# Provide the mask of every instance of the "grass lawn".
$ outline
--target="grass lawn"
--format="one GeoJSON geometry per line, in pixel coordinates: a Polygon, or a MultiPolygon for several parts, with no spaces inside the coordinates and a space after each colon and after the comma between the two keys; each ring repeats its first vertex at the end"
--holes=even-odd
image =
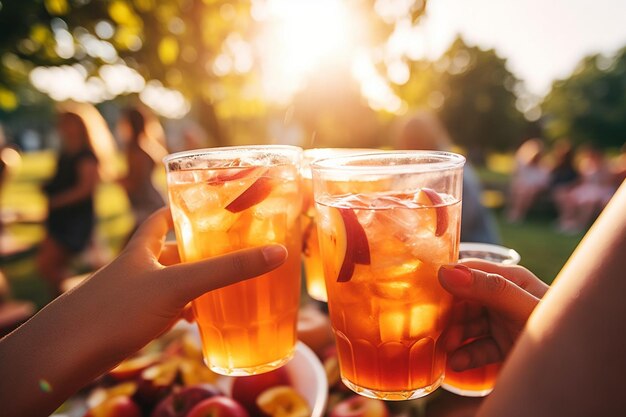
{"type": "MultiPolygon", "coordinates": [[[[504,245],[516,249],[522,256],[521,264],[527,267],[543,280],[550,284],[583,236],[568,236],[557,233],[553,227],[551,218],[539,216],[535,216],[523,224],[510,225],[503,221],[500,212],[498,218],[504,245]]],[[[21,170],[7,182],[0,195],[0,209],[11,211],[19,211],[33,216],[42,215],[45,211],[45,199],[38,189],[40,185],[53,171],[53,153],[42,152],[24,155],[21,170]]],[[[1,259],[0,266],[12,285],[13,295],[17,298],[33,300],[38,306],[42,306],[49,301],[45,286],[37,276],[33,263],[36,243],[43,237],[44,231],[39,223],[15,223],[7,226],[6,230],[15,240],[33,248],[18,256],[1,259]]],[[[132,220],[126,195],[118,185],[106,184],[99,188],[96,198],[96,210],[98,217],[98,222],[95,240],[109,257],[118,252],[132,226],[132,220]]],[[[488,168],[478,170],[486,185],[501,193],[508,180],[508,172],[504,169],[497,169],[498,164],[491,164],[488,168]]],[[[84,257],[75,262],[75,273],[85,272],[90,262],[84,257]]],[[[508,166],[505,156],[499,155],[495,160],[502,166],[508,166]]],[[[159,179],[164,180],[162,174],[159,179]]]]}
{"type": "Polygon", "coordinates": [[[532,218],[520,224],[507,224],[499,214],[498,221],[502,238],[504,245],[513,248],[519,252],[521,256],[520,264],[526,267],[548,284],[552,282],[584,235],[564,235],[555,231],[553,220],[545,218],[532,218]]]}

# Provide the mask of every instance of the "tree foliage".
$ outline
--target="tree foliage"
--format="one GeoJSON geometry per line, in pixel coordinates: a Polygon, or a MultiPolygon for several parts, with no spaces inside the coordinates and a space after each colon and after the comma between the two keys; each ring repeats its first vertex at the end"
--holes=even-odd
{"type": "MultiPolygon", "coordinates": [[[[252,51],[252,62],[245,70],[215,71],[215,64],[219,56],[230,54],[234,44],[254,46],[256,37],[263,28],[253,8],[264,1],[235,0],[22,0],[1,2],[0,21],[0,108],[11,110],[19,105],[20,100],[26,101],[19,90],[28,84],[28,74],[35,66],[79,63],[91,75],[96,76],[101,65],[109,63],[110,59],[91,52],[80,39],[95,40],[115,49],[116,58],[137,71],[147,80],[157,80],[165,86],[182,92],[190,101],[196,118],[221,142],[227,141],[218,120],[241,117],[248,118],[263,115],[268,111],[267,104],[258,93],[259,51],[252,51]],[[75,52],[70,54],[59,53],[59,34],[73,37],[75,52]]],[[[350,0],[344,2],[357,11],[350,19],[366,20],[368,29],[357,35],[368,38],[363,42],[375,48],[383,44],[393,31],[394,22],[384,19],[375,12],[376,5],[384,0],[350,0]]],[[[410,17],[415,23],[426,7],[426,0],[415,0],[410,7],[410,17]]],[[[324,30],[323,22],[318,29],[321,34],[324,30]]],[[[272,54],[272,49],[264,53],[272,54]]]]}
{"type": "Polygon", "coordinates": [[[494,50],[482,50],[476,47],[468,47],[459,37],[443,56],[441,65],[445,70],[440,77],[440,87],[445,98],[440,115],[455,141],[469,150],[472,155],[481,158],[487,150],[506,150],[516,146],[522,140],[526,130],[526,121],[515,105],[517,98],[513,92],[515,85],[519,82],[506,67],[506,60],[498,56],[494,50]]]}
{"type": "Polygon", "coordinates": [[[612,57],[596,55],[585,58],[569,78],[554,83],[551,91],[546,97],[542,105],[545,117],[546,134],[552,139],[567,137],[577,144],[589,143],[601,148],[622,147],[626,142],[626,47],[612,57]]]}

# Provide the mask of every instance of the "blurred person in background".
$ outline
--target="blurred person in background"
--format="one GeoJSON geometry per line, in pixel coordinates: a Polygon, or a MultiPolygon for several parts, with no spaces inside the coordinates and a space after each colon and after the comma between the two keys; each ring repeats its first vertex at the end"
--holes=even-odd
{"type": "Polygon", "coordinates": [[[114,169],[115,143],[105,121],[95,107],[84,104],[69,104],[62,107],[57,120],[57,129],[63,145],[57,158],[56,169],[53,176],[43,187],[43,191],[48,199],[48,216],[45,223],[46,235],[39,248],[36,258],[36,265],[40,274],[49,284],[54,295],[60,294],[60,284],[66,276],[66,270],[73,258],[85,250],[90,242],[95,224],[94,195],[100,182],[113,179],[115,175],[114,169]]]}
{"type": "MultiPolygon", "coordinates": [[[[470,164],[466,162],[463,175],[463,196],[461,230],[461,241],[499,244],[500,240],[495,220],[490,211],[481,202],[482,188],[478,177],[470,164]]],[[[446,129],[434,113],[427,111],[419,111],[413,115],[403,127],[397,142],[397,149],[447,151],[451,151],[453,143],[446,129]]]]}
{"type": "Polygon", "coordinates": [[[533,138],[526,141],[517,149],[515,156],[515,168],[512,178],[510,187],[509,204],[507,212],[507,220],[510,222],[522,222],[526,217],[528,212],[540,195],[547,189],[550,178],[548,170],[543,166],[542,161],[544,148],[542,143],[539,139],[533,138]]]}
{"type": "Polygon", "coordinates": [[[155,185],[153,179],[153,173],[156,167],[162,165],[162,159],[168,154],[165,144],[165,137],[164,132],[157,118],[146,109],[134,107],[124,109],[117,125],[117,132],[125,150],[127,170],[127,175],[117,181],[125,189],[130,202],[135,223],[133,230],[156,210],[165,205],[164,198],[155,185]]]}
{"type": "Polygon", "coordinates": [[[585,230],[606,205],[619,185],[615,184],[614,175],[609,166],[608,162],[601,151],[590,147],[581,151],[579,167],[581,181],[562,195],[558,202],[559,220],[559,229],[566,233],[579,233],[585,230]]]}
{"type": "Polygon", "coordinates": [[[575,151],[568,139],[562,139],[555,142],[552,152],[552,157],[551,168],[549,174],[549,180],[548,189],[552,202],[557,209],[567,197],[568,192],[578,183],[580,176],[574,162],[575,156],[575,151]]]}

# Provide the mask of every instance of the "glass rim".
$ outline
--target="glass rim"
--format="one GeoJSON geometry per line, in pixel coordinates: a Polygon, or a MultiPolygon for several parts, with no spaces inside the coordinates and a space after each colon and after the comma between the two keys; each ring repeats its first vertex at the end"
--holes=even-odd
{"type": "Polygon", "coordinates": [[[337,172],[345,172],[371,174],[408,173],[435,172],[453,169],[462,168],[466,161],[465,157],[456,153],[444,151],[432,151],[411,150],[407,151],[383,151],[353,155],[333,157],[319,159],[310,164],[312,171],[337,172]],[[393,165],[380,163],[385,159],[393,159],[412,158],[416,158],[414,162],[393,165]],[[358,165],[342,165],[342,163],[347,163],[358,160],[371,162],[358,165]],[[427,158],[438,159],[442,160],[427,161],[427,158]],[[418,158],[424,159],[421,161],[417,160],[418,158]],[[377,163],[376,160],[382,160],[377,163]]]}
{"type": "Polygon", "coordinates": [[[208,148],[202,148],[177,152],[166,155],[161,161],[166,165],[173,161],[180,159],[185,159],[191,157],[200,157],[204,155],[208,155],[226,151],[233,151],[235,152],[247,150],[260,151],[293,151],[301,154],[303,150],[299,146],[276,144],[268,144],[266,145],[259,144],[255,145],[246,145],[228,146],[208,148]]]}
{"type": "MultiPolygon", "coordinates": [[[[507,258],[501,262],[503,264],[518,264],[521,260],[521,255],[514,249],[501,245],[488,243],[476,242],[460,242],[459,247],[459,252],[466,251],[482,251],[496,254],[507,258]]],[[[481,258],[469,257],[464,259],[479,259],[481,258]]]]}

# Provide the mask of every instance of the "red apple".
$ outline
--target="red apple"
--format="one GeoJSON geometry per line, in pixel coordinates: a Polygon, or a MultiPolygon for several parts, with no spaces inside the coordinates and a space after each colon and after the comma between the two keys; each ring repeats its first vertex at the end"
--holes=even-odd
{"type": "Polygon", "coordinates": [[[355,395],[337,404],[332,410],[329,417],[389,417],[389,412],[384,402],[380,400],[365,397],[357,395],[355,395]]]}
{"type": "Polygon", "coordinates": [[[152,354],[147,355],[143,355],[127,359],[122,362],[116,367],[109,371],[109,375],[118,381],[132,379],[140,375],[144,370],[157,362],[160,355],[152,354]]]}
{"type": "Polygon", "coordinates": [[[230,398],[225,396],[215,396],[204,400],[195,405],[187,415],[187,417],[249,417],[248,412],[243,408],[241,404],[230,398]]]}
{"type": "Polygon", "coordinates": [[[87,411],[84,417],[143,417],[139,407],[130,397],[123,395],[119,395],[107,399],[97,406],[87,411]]]}
{"type": "Polygon", "coordinates": [[[367,236],[354,211],[350,208],[337,208],[331,207],[329,212],[331,218],[330,222],[333,226],[334,230],[331,231],[331,240],[335,246],[333,252],[337,254],[336,260],[337,264],[331,266],[333,275],[337,277],[337,282],[346,282],[350,280],[354,272],[355,264],[369,265],[371,262],[369,246],[367,236]]]}
{"type": "Polygon", "coordinates": [[[237,401],[248,411],[250,415],[254,417],[263,415],[256,403],[258,396],[264,391],[272,387],[280,385],[292,385],[289,376],[284,367],[266,373],[255,375],[235,378],[232,387],[232,397],[237,401]]]}
{"type": "Polygon", "coordinates": [[[174,391],[158,403],[156,407],[151,414],[151,417],[185,417],[195,405],[208,398],[220,395],[222,393],[215,387],[208,384],[199,384],[178,389],[174,391]]]}
{"type": "Polygon", "coordinates": [[[238,213],[247,209],[261,202],[267,198],[271,192],[273,187],[273,179],[265,176],[260,176],[246,189],[237,197],[226,206],[225,209],[233,213],[238,213]]]}
{"type": "Polygon", "coordinates": [[[257,405],[268,417],[310,417],[311,411],[308,403],[300,394],[291,387],[287,386],[277,386],[264,391],[257,399],[257,405]]]}
{"type": "Polygon", "coordinates": [[[442,236],[447,230],[449,221],[447,208],[441,196],[434,190],[427,188],[422,188],[415,196],[415,201],[420,204],[427,207],[433,207],[434,209],[433,213],[435,218],[434,223],[435,236],[442,236]]]}

